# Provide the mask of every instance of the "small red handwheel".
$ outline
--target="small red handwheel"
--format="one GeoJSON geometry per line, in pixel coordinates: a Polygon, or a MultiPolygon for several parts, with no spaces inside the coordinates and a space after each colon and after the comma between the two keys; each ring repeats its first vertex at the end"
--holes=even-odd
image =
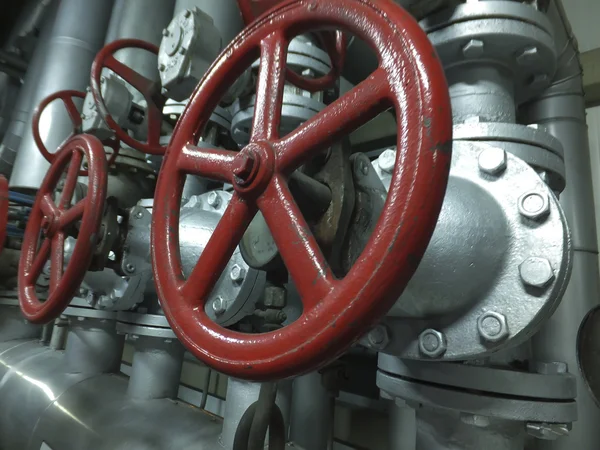
{"type": "Polygon", "coordinates": [[[162,155],[166,152],[166,146],[160,146],[160,137],[162,121],[162,112],[166,99],[161,93],[161,84],[149,79],[117,60],[114,55],[117,51],[127,48],[136,48],[145,50],[158,55],[159,49],[156,45],[137,39],[122,39],[114,41],[102,48],[93,61],[91,72],[91,90],[99,112],[106,123],[116,134],[119,139],[133,148],[147,154],[162,155]],[[109,112],[102,95],[101,86],[102,72],[104,68],[110,69],[142,94],[147,103],[146,111],[147,127],[147,142],[141,142],[132,137],[123,129],[116,122],[109,112]]]}
{"type": "MultiPolygon", "coordinates": [[[[332,65],[332,69],[328,74],[318,78],[307,78],[295,72],[288,68],[286,72],[286,77],[287,81],[304,90],[311,92],[316,92],[325,90],[334,86],[342,72],[345,61],[347,46],[347,40],[345,36],[341,31],[335,33],[325,32],[319,34],[323,46],[330,58],[332,65]]],[[[245,23],[249,24],[270,9],[283,2],[283,0],[238,0],[238,4],[245,23]]]]}
{"type": "MultiPolygon", "coordinates": [[[[82,133],[82,122],[81,115],[72,98],[85,98],[85,93],[80,91],[72,90],[62,90],[54,93],[43,99],[34,111],[32,118],[32,129],[34,140],[40,152],[51,165],[55,157],[55,153],[50,153],[44,143],[40,133],[40,119],[46,107],[56,100],[60,99],[63,103],[65,107],[73,125],[73,131],[65,140],[69,139],[75,135],[82,133]]],[[[115,161],[118,155],[120,147],[120,143],[118,139],[108,139],[102,142],[105,146],[112,148],[113,152],[109,158],[108,165],[111,166],[115,161]]],[[[79,176],[88,176],[87,170],[80,170],[79,176]]]]}
{"type": "Polygon", "coordinates": [[[279,6],[244,30],[213,64],[192,96],[174,132],[158,178],[152,222],[151,249],[153,270],[161,305],[176,335],[198,359],[222,373],[245,379],[264,380],[288,377],[315,370],[343,353],[354,342],[364,335],[396,302],[417,267],[435,227],[445,193],[451,158],[452,119],[448,90],[443,70],[430,41],[411,16],[390,0],[371,2],[360,0],[292,0],[279,6]],[[390,107],[395,109],[398,124],[397,161],[388,196],[376,228],[361,255],[343,280],[335,277],[287,186],[287,177],[300,166],[390,107]],[[261,211],[304,305],[300,319],[276,331],[262,334],[249,334],[228,330],[214,323],[204,311],[205,303],[257,211],[261,211]],[[378,53],[380,65],[369,77],[284,138],[279,136],[287,44],[295,35],[324,27],[343,29],[366,41],[378,53]],[[179,214],[186,173],[234,184],[234,195],[189,277],[183,275],[179,244],[179,214]],[[239,152],[197,147],[197,142],[213,110],[230,84],[260,55],[254,123],[250,143],[239,152]]]}
{"type": "Polygon", "coordinates": [[[8,182],[6,178],[2,175],[0,175],[0,252],[3,250],[7,233],[8,220],[9,206],[9,191],[8,182]]]}
{"type": "Polygon", "coordinates": [[[71,301],[82,281],[91,262],[101,223],[107,191],[107,164],[102,143],[94,136],[82,134],[77,135],[66,141],[55,155],[54,161],[46,175],[38,192],[28,220],[23,240],[18,275],[18,291],[21,310],[27,319],[35,323],[47,323],[60,315],[71,301]],[[76,186],[79,169],[84,157],[88,163],[89,181],[86,197],[71,206],[73,196],[76,186]],[[50,260],[50,282],[48,298],[44,301],[40,301],[36,293],[36,282],[48,260],[50,260]],[[67,235],[74,224],[79,221],[77,239],[69,263],[64,268],[64,246],[67,235]],[[59,202],[55,203],[55,193],[65,171],[66,175],[59,202]],[[43,239],[40,245],[40,234],[43,239]]]}

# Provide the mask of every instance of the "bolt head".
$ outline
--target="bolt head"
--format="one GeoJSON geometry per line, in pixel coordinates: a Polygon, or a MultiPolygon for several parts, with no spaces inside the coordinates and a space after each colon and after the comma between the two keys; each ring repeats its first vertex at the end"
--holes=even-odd
{"type": "Polygon", "coordinates": [[[463,56],[467,58],[477,58],[483,55],[484,51],[484,42],[476,39],[472,39],[465,44],[462,49],[463,56]]]}
{"type": "Polygon", "coordinates": [[[521,215],[525,217],[536,221],[540,221],[547,217],[550,211],[550,203],[548,194],[546,192],[538,191],[532,191],[524,194],[518,199],[518,208],[521,215]]]}
{"type": "Polygon", "coordinates": [[[224,299],[220,296],[213,300],[212,305],[213,311],[217,317],[225,313],[226,309],[226,303],[224,299]]]}
{"type": "Polygon", "coordinates": [[[231,280],[235,283],[241,283],[244,279],[246,273],[245,269],[241,267],[237,264],[234,264],[232,268],[231,267],[230,276],[231,280]]]}
{"type": "Polygon", "coordinates": [[[208,195],[207,199],[207,203],[212,207],[214,208],[218,208],[219,207],[221,203],[221,199],[217,192],[213,191],[211,191],[208,195]]]}
{"type": "Polygon", "coordinates": [[[481,171],[491,175],[498,175],[506,169],[507,165],[507,157],[506,153],[503,149],[496,147],[490,147],[483,150],[479,155],[478,160],[478,164],[481,171]]]}
{"type": "Polygon", "coordinates": [[[570,424],[546,423],[540,423],[530,422],[526,424],[526,430],[529,435],[535,438],[543,440],[556,440],[561,437],[569,435],[571,426],[570,424]]]}
{"type": "Polygon", "coordinates": [[[426,329],[419,335],[419,349],[422,354],[430,358],[437,358],[442,356],[447,351],[447,343],[445,335],[441,332],[434,329],[426,329]]]}
{"type": "Polygon", "coordinates": [[[266,307],[273,308],[284,308],[287,303],[287,290],[280,286],[265,286],[264,297],[263,302],[266,307]]]}
{"type": "Polygon", "coordinates": [[[539,51],[536,46],[532,46],[524,49],[516,55],[516,60],[519,65],[525,66],[529,66],[538,64],[540,59],[539,51]]]}
{"type": "Polygon", "coordinates": [[[548,286],[555,277],[553,269],[548,259],[539,257],[531,257],[528,258],[520,264],[519,269],[520,276],[523,283],[528,286],[538,288],[544,288],[548,286]]]}
{"type": "Polygon", "coordinates": [[[136,268],[132,263],[127,263],[125,267],[126,271],[129,273],[131,273],[135,272],[136,268]]]}
{"type": "Polygon", "coordinates": [[[490,342],[499,342],[505,339],[509,336],[509,330],[506,318],[503,314],[494,311],[490,311],[483,314],[478,318],[477,327],[480,337],[484,340],[490,342]]]}
{"type": "Polygon", "coordinates": [[[143,218],[143,212],[141,211],[137,211],[135,214],[135,218],[139,219],[143,218]]]}
{"type": "Polygon", "coordinates": [[[394,169],[396,160],[396,149],[388,149],[380,154],[378,161],[379,166],[383,172],[388,173],[392,173],[394,169]]]}
{"type": "Polygon", "coordinates": [[[162,31],[162,36],[166,37],[169,36],[169,32],[168,29],[164,28],[162,31]]]}
{"type": "Polygon", "coordinates": [[[555,362],[535,361],[533,367],[536,373],[546,375],[557,375],[564,374],[568,372],[568,365],[563,362],[555,362]]]}
{"type": "Polygon", "coordinates": [[[191,11],[187,9],[186,9],[183,14],[185,18],[189,18],[191,15],[191,11]]]}
{"type": "Polygon", "coordinates": [[[379,324],[368,333],[367,340],[371,347],[378,350],[383,350],[388,345],[390,340],[389,335],[388,329],[385,325],[379,324]]]}
{"type": "Polygon", "coordinates": [[[160,64],[159,67],[159,71],[163,72],[166,68],[165,64],[160,64]]]}
{"type": "Polygon", "coordinates": [[[248,182],[254,168],[256,161],[253,156],[247,153],[244,153],[235,158],[233,164],[232,171],[238,183],[243,184],[248,182]]]}

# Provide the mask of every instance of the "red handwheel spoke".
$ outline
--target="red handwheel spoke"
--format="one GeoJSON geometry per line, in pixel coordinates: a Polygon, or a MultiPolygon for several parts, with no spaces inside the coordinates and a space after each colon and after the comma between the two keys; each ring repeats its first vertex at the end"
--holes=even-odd
{"type": "Polygon", "coordinates": [[[119,61],[112,55],[108,55],[104,61],[104,66],[113,71],[139,91],[145,97],[149,94],[154,83],[150,80],[119,61]]]}
{"type": "Polygon", "coordinates": [[[51,244],[51,239],[44,239],[38,251],[36,256],[34,258],[29,270],[26,274],[27,279],[29,283],[34,284],[39,277],[43,270],[50,256],[51,244]]]}
{"type": "Polygon", "coordinates": [[[162,108],[159,109],[158,105],[150,98],[145,95],[147,103],[147,124],[148,128],[147,133],[147,143],[152,146],[160,146],[160,141],[162,118],[162,108]]]}
{"type": "Polygon", "coordinates": [[[74,102],[72,97],[61,97],[64,104],[68,114],[73,124],[75,131],[81,127],[82,123],[81,115],[74,102]]]}
{"type": "Polygon", "coordinates": [[[85,211],[85,206],[86,200],[81,200],[75,205],[68,209],[62,213],[59,219],[59,229],[63,230],[70,225],[77,221],[81,219],[85,211]]]}
{"type": "Polygon", "coordinates": [[[258,76],[256,97],[251,142],[273,139],[279,137],[279,132],[285,75],[288,42],[282,32],[275,32],[261,42],[261,49],[260,66],[258,76]]]}
{"type": "Polygon", "coordinates": [[[64,260],[64,252],[65,234],[62,232],[58,232],[51,240],[50,270],[50,291],[52,292],[57,289],[61,280],[63,274],[64,260]]]}
{"type": "Polygon", "coordinates": [[[66,209],[70,205],[77,183],[77,179],[79,174],[79,170],[82,162],[83,156],[82,152],[78,149],[72,150],[72,156],[65,180],[59,204],[59,209],[66,209]]]}
{"type": "Polygon", "coordinates": [[[258,202],[259,209],[263,215],[283,260],[301,296],[305,311],[313,308],[317,301],[325,297],[334,285],[334,277],[316,241],[296,203],[284,179],[280,176],[276,176],[258,202]]]}
{"type": "Polygon", "coordinates": [[[278,154],[279,160],[278,166],[282,172],[289,174],[303,163],[316,155],[337,141],[366,123],[391,106],[391,91],[386,70],[379,68],[365,80],[345,94],[286,136],[274,144],[278,154]]]}
{"type": "Polygon", "coordinates": [[[231,166],[237,153],[229,151],[218,149],[201,148],[191,145],[186,145],[183,149],[178,158],[177,164],[179,169],[188,174],[192,174],[204,177],[216,181],[220,181],[228,183],[231,182],[231,166]]]}
{"type": "Polygon", "coordinates": [[[42,212],[46,217],[50,218],[54,218],[60,216],[60,211],[53,201],[51,194],[47,193],[42,197],[40,205],[42,212]]]}
{"type": "Polygon", "coordinates": [[[228,263],[241,240],[243,235],[256,213],[256,207],[243,200],[238,194],[234,194],[224,213],[202,253],[196,265],[185,283],[181,285],[181,291],[189,304],[205,306],[199,302],[205,302],[228,263]]]}

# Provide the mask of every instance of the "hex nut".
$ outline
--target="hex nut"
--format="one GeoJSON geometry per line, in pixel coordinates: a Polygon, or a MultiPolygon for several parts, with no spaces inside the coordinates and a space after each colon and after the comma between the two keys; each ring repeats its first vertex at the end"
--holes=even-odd
{"type": "Polygon", "coordinates": [[[508,324],[505,316],[499,312],[489,311],[483,314],[478,318],[477,325],[477,329],[480,336],[485,341],[494,343],[499,342],[507,338],[509,334],[508,324]]]}
{"type": "Polygon", "coordinates": [[[226,312],[226,305],[227,307],[225,300],[220,296],[219,296],[213,300],[212,305],[213,312],[214,312],[216,316],[220,316],[226,312]]]}
{"type": "Polygon", "coordinates": [[[569,435],[571,426],[569,424],[561,423],[544,423],[530,422],[526,424],[526,430],[529,435],[535,438],[543,440],[556,440],[561,437],[569,435]]]}
{"type": "Polygon", "coordinates": [[[385,325],[379,324],[372,329],[369,333],[367,337],[368,342],[371,347],[378,350],[383,350],[388,345],[390,340],[389,335],[388,329],[385,325]]]}
{"type": "Polygon", "coordinates": [[[484,42],[476,39],[472,39],[465,44],[462,49],[463,56],[467,58],[477,58],[483,55],[484,51],[484,42]]]}
{"type": "Polygon", "coordinates": [[[219,207],[221,203],[221,199],[217,192],[213,191],[211,191],[208,195],[207,199],[207,203],[212,207],[214,208],[218,208],[219,207]]]}
{"type": "Polygon", "coordinates": [[[548,193],[537,191],[532,191],[524,194],[518,199],[518,207],[519,213],[523,216],[533,220],[540,221],[548,215],[550,211],[550,205],[548,193]]]}
{"type": "Polygon", "coordinates": [[[234,264],[231,269],[230,273],[230,277],[233,282],[236,283],[240,283],[244,280],[246,272],[244,268],[239,266],[238,264],[234,264]]]}
{"type": "Polygon", "coordinates": [[[534,46],[526,48],[522,51],[516,55],[516,60],[518,64],[523,66],[536,65],[539,61],[540,58],[538,49],[534,46]]]}
{"type": "Polygon", "coordinates": [[[378,160],[379,166],[382,171],[386,173],[392,173],[394,169],[396,160],[396,149],[387,149],[381,153],[378,160]]]}
{"type": "Polygon", "coordinates": [[[541,288],[546,288],[555,277],[553,269],[548,259],[539,257],[529,257],[519,265],[519,271],[521,279],[524,284],[532,287],[541,288]]]}
{"type": "Polygon", "coordinates": [[[271,308],[280,309],[286,306],[287,300],[287,291],[284,287],[270,285],[265,288],[263,303],[266,307],[271,308]]]}
{"type": "Polygon", "coordinates": [[[498,175],[506,169],[507,165],[507,157],[506,153],[503,149],[496,147],[490,147],[483,150],[479,155],[478,162],[480,170],[491,175],[498,175]]]}
{"type": "Polygon", "coordinates": [[[425,329],[419,336],[419,349],[422,354],[430,358],[437,358],[442,356],[447,351],[447,343],[445,335],[441,332],[434,329],[425,329]]]}

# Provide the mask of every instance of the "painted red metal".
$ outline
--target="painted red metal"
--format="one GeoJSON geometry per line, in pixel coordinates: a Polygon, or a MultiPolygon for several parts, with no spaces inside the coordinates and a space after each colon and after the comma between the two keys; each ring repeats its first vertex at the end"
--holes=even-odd
{"type": "Polygon", "coordinates": [[[119,61],[114,56],[115,52],[127,48],[136,48],[145,50],[158,55],[159,48],[155,45],[138,39],[123,39],[114,41],[102,48],[95,58],[92,65],[90,87],[99,112],[106,123],[116,134],[119,139],[133,148],[148,154],[161,155],[165,153],[167,147],[159,145],[162,120],[162,112],[166,99],[160,92],[160,84],[147,78],[119,61]],[[104,68],[108,68],[118,75],[143,95],[146,101],[146,120],[148,128],[147,142],[140,142],[132,137],[118,125],[108,110],[102,95],[101,86],[102,73],[104,68]]]}
{"type": "Polygon", "coordinates": [[[175,333],[195,356],[220,372],[243,379],[264,380],[293,376],[316,369],[342,354],[350,345],[364,335],[396,302],[418,265],[433,232],[442,205],[450,167],[452,128],[450,101],[444,73],[429,39],[410,15],[391,1],[341,0],[294,0],[281,4],[241,33],[214,63],[194,93],[175,130],[159,175],[154,202],[151,244],[153,272],[162,307],[175,333]],[[305,162],[391,106],[398,120],[397,159],[387,200],[375,230],[361,255],[344,279],[336,279],[287,186],[287,176],[305,162]],[[303,313],[298,320],[276,331],[262,334],[246,334],[221,328],[208,317],[203,307],[256,212],[262,213],[303,302],[303,313]],[[294,35],[326,27],[347,30],[370,44],[378,53],[380,65],[369,77],[284,138],[279,136],[287,44],[294,35]],[[234,195],[192,273],[186,278],[181,267],[178,230],[182,190],[187,173],[234,184],[234,195]],[[255,115],[250,144],[239,152],[197,147],[198,138],[227,87],[258,57],[262,57],[258,76],[255,115]]]}
{"type": "Polygon", "coordinates": [[[73,137],[60,148],[39,190],[28,220],[22,245],[18,276],[18,292],[21,309],[27,319],[35,323],[46,323],[58,317],[71,301],[81,283],[90,264],[101,223],[106,196],[107,184],[107,164],[102,143],[92,135],[82,134],[73,137]],[[89,178],[87,196],[71,207],[73,195],[76,187],[79,168],[85,155],[88,164],[89,178]],[[48,260],[50,260],[50,283],[48,298],[42,302],[38,297],[36,291],[36,282],[48,260]],[[80,220],[76,243],[68,264],[64,267],[64,244],[69,228],[80,220]],[[66,170],[66,177],[58,205],[54,200],[56,188],[66,170]],[[40,234],[43,238],[40,245],[40,234]]]}
{"type": "MultiPolygon", "coordinates": [[[[62,90],[54,93],[43,99],[34,111],[32,118],[32,129],[34,140],[40,152],[49,163],[53,162],[55,157],[55,153],[51,153],[47,148],[44,143],[40,133],[40,119],[46,107],[56,100],[60,99],[63,103],[66,109],[73,126],[73,131],[64,141],[68,140],[75,135],[82,133],[82,122],[81,115],[72,98],[85,98],[85,93],[80,91],[72,90],[62,90]]],[[[118,155],[120,148],[120,141],[115,138],[102,141],[103,145],[111,148],[113,151],[108,161],[108,166],[111,166],[115,161],[118,155]]],[[[79,176],[88,176],[87,170],[80,170],[79,176]]]]}
{"type": "MultiPolygon", "coordinates": [[[[335,33],[329,32],[323,32],[318,34],[322,44],[329,56],[332,64],[332,69],[327,75],[317,78],[307,78],[287,68],[286,77],[287,81],[302,89],[312,92],[322,91],[333,87],[337,81],[343,69],[346,55],[347,43],[346,35],[339,31],[335,33]]],[[[245,23],[248,25],[260,16],[284,1],[285,0],[238,0],[238,5],[245,23]]]]}
{"type": "Polygon", "coordinates": [[[8,180],[4,176],[0,175],[0,252],[3,250],[7,233],[8,220],[9,206],[9,193],[8,180]]]}

